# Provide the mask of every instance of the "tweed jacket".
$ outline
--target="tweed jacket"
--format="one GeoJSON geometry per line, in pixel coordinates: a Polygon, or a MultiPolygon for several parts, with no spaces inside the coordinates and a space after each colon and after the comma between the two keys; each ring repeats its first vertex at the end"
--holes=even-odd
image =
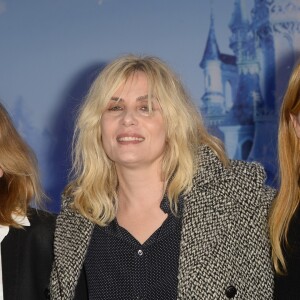
{"type": "MultiPolygon", "coordinates": [[[[262,167],[256,163],[248,163],[240,161],[231,161],[230,166],[225,168],[213,152],[204,145],[199,152],[200,161],[191,191],[184,195],[184,209],[182,219],[182,228],[179,263],[178,284],[178,299],[226,299],[230,298],[263,300],[272,299],[274,282],[267,231],[267,217],[270,204],[275,195],[274,190],[264,185],[265,175],[262,167]]],[[[50,288],[51,300],[66,300],[73,299],[77,282],[80,275],[94,225],[84,217],[70,208],[71,199],[63,198],[62,209],[61,213],[58,217],[54,245],[54,261],[51,278],[50,288]]]]}

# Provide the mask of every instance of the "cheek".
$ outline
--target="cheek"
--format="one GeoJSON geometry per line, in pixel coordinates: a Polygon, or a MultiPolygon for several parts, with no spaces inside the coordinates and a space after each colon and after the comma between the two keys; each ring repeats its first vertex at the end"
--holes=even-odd
{"type": "Polygon", "coordinates": [[[102,119],[101,124],[101,141],[105,152],[107,153],[108,149],[109,150],[112,137],[112,134],[110,128],[109,123],[106,119],[102,119]]]}
{"type": "Polygon", "coordinates": [[[107,132],[103,132],[102,135],[102,145],[105,152],[109,157],[109,155],[110,154],[112,147],[112,139],[108,133],[107,132]]]}
{"type": "Polygon", "coordinates": [[[166,130],[164,124],[162,123],[161,125],[156,128],[156,134],[155,134],[157,141],[160,146],[161,147],[165,148],[166,146],[166,141],[167,139],[166,134],[166,130]]]}
{"type": "Polygon", "coordinates": [[[0,179],[3,175],[3,171],[0,167],[0,179]]]}
{"type": "Polygon", "coordinates": [[[102,135],[102,146],[103,150],[106,155],[110,160],[114,160],[115,147],[114,146],[112,142],[112,139],[105,135],[102,135]]]}

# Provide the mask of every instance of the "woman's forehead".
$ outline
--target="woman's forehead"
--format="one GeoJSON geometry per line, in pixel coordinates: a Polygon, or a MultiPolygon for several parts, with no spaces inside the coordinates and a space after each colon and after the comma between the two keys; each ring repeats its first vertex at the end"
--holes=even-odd
{"type": "Polygon", "coordinates": [[[115,89],[111,92],[114,94],[118,94],[126,92],[137,88],[137,85],[140,89],[144,89],[147,93],[148,94],[152,94],[153,86],[153,84],[147,75],[147,74],[141,71],[137,71],[133,73],[132,73],[125,77],[121,78],[115,89]]]}

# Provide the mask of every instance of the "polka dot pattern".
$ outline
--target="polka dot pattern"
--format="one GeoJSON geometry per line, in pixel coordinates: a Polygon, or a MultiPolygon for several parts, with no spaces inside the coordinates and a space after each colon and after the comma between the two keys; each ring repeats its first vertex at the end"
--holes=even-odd
{"type": "MultiPolygon", "coordinates": [[[[145,243],[141,245],[129,232],[120,226],[114,221],[106,227],[95,226],[88,249],[84,264],[86,271],[89,295],[89,300],[104,299],[109,300],[122,299],[126,300],[137,299],[168,299],[172,300],[177,298],[177,283],[181,220],[179,217],[175,217],[167,207],[168,217],[158,230],[153,233],[145,243]]],[[[168,206],[168,200],[164,198],[162,204],[162,208],[168,206]]]]}

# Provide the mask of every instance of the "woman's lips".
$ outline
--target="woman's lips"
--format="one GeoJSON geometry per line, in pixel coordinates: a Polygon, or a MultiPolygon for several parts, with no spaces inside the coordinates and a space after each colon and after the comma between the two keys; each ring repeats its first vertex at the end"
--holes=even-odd
{"type": "Polygon", "coordinates": [[[119,142],[123,142],[136,141],[143,141],[144,139],[145,138],[133,137],[119,137],[121,138],[117,138],[118,143],[119,142]]]}
{"type": "Polygon", "coordinates": [[[144,141],[146,139],[143,136],[135,134],[122,134],[117,136],[117,141],[122,143],[123,141],[123,143],[130,142],[135,142],[135,143],[144,141]]]}

